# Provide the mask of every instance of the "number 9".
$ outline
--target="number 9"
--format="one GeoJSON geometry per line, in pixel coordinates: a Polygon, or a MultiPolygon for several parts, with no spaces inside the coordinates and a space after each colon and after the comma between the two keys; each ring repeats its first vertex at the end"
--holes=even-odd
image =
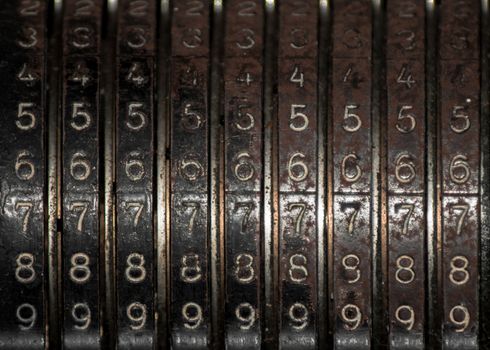
{"type": "Polygon", "coordinates": [[[411,306],[405,305],[401,305],[396,309],[395,314],[396,320],[400,323],[407,326],[406,330],[411,331],[413,327],[415,322],[415,315],[414,310],[411,306]],[[408,313],[409,317],[402,318],[402,313],[408,313]]]}
{"type": "Polygon", "coordinates": [[[345,329],[350,330],[354,330],[358,328],[360,326],[361,322],[362,314],[358,306],[357,306],[353,304],[347,304],[342,308],[341,312],[341,316],[342,320],[347,324],[344,325],[345,329]]]}

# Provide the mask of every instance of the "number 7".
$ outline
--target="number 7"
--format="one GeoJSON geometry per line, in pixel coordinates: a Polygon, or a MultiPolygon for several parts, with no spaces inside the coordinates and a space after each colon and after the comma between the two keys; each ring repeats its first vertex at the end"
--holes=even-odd
{"type": "Polygon", "coordinates": [[[190,209],[192,211],[191,212],[188,229],[188,233],[191,234],[192,234],[194,227],[195,220],[197,216],[197,214],[200,208],[200,204],[196,202],[183,202],[182,204],[186,209],[190,209]]]}
{"type": "Polygon", "coordinates": [[[469,205],[467,204],[454,204],[449,207],[454,211],[460,211],[462,212],[458,219],[457,220],[457,229],[456,234],[459,235],[461,234],[463,224],[469,210],[469,205]]]}
{"type": "Polygon", "coordinates": [[[290,203],[288,206],[288,210],[291,211],[295,209],[299,209],[299,213],[294,222],[295,229],[295,233],[298,237],[300,234],[304,216],[306,209],[306,204],[304,203],[290,203]]]}
{"type": "Polygon", "coordinates": [[[23,222],[22,227],[22,232],[25,233],[27,232],[27,228],[29,223],[29,218],[32,211],[33,206],[33,202],[17,202],[15,205],[15,210],[19,212],[19,209],[24,209],[26,210],[22,221],[23,222]]]}
{"type": "Polygon", "coordinates": [[[138,202],[127,202],[125,206],[125,209],[128,210],[132,208],[137,208],[133,222],[133,225],[136,227],[138,224],[144,207],[144,203],[138,202]]]}
{"type": "Polygon", "coordinates": [[[234,211],[236,212],[242,208],[244,208],[244,213],[243,218],[241,224],[241,229],[240,231],[242,234],[246,232],[245,231],[246,226],[248,226],[251,212],[252,212],[253,208],[253,202],[236,202],[235,205],[234,211]]]}
{"type": "Polygon", "coordinates": [[[402,234],[406,235],[408,231],[408,228],[409,222],[412,216],[414,208],[414,204],[399,204],[395,206],[395,212],[397,213],[401,210],[406,210],[408,211],[407,215],[406,215],[403,223],[402,234]]]}
{"type": "Polygon", "coordinates": [[[86,214],[88,210],[89,203],[87,202],[79,201],[81,202],[72,202],[69,207],[69,210],[74,211],[80,211],[80,214],[78,218],[77,227],[77,231],[82,232],[83,230],[83,222],[86,214]]]}

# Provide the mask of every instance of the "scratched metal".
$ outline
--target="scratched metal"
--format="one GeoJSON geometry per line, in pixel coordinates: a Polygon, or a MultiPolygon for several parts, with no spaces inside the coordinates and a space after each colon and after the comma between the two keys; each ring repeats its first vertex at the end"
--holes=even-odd
{"type": "Polygon", "coordinates": [[[171,11],[172,19],[172,39],[170,70],[171,127],[170,132],[171,183],[170,254],[171,271],[170,276],[170,324],[172,345],[174,349],[207,348],[210,342],[211,324],[210,320],[209,239],[209,183],[208,179],[209,159],[209,107],[208,103],[210,51],[210,0],[198,0],[197,1],[173,2],[171,11]]]}
{"type": "Polygon", "coordinates": [[[116,173],[116,246],[117,340],[117,349],[153,349],[155,344],[155,314],[154,297],[155,293],[154,272],[154,198],[154,169],[154,99],[154,51],[156,31],[156,3],[148,0],[125,0],[119,2],[117,17],[118,21],[117,42],[118,46],[116,69],[117,84],[116,89],[116,151],[115,155],[116,173]]]}
{"type": "Polygon", "coordinates": [[[43,349],[47,341],[46,336],[45,305],[47,298],[45,291],[45,255],[44,251],[45,227],[45,194],[44,190],[46,154],[45,139],[45,86],[46,50],[45,43],[47,7],[43,2],[16,0],[3,4],[0,13],[0,74],[2,78],[0,83],[0,175],[0,306],[2,313],[0,320],[0,349],[43,349]]]}
{"type": "Polygon", "coordinates": [[[99,262],[99,239],[100,235],[99,200],[100,181],[99,176],[99,123],[100,119],[99,88],[99,78],[100,74],[99,61],[102,13],[101,4],[91,1],[72,0],[64,2],[63,15],[63,83],[62,88],[63,98],[62,139],[62,175],[61,182],[62,210],[63,308],[63,347],[67,349],[101,349],[101,316],[99,262]]]}
{"type": "Polygon", "coordinates": [[[370,1],[359,0],[351,2],[332,1],[332,40],[331,89],[330,100],[331,110],[330,139],[332,143],[333,176],[333,236],[332,240],[333,260],[332,286],[334,318],[331,322],[335,349],[369,349],[371,342],[371,312],[372,308],[371,295],[372,277],[371,234],[371,178],[372,174],[371,85],[372,10],[370,1]]]}
{"type": "Polygon", "coordinates": [[[386,120],[387,136],[387,191],[388,275],[389,339],[390,347],[394,349],[424,349],[425,302],[425,209],[425,122],[425,2],[397,0],[387,2],[386,49],[386,85],[387,113],[386,120]]]}
{"type": "Polygon", "coordinates": [[[318,52],[317,24],[318,20],[318,2],[309,0],[293,1],[288,0],[278,3],[278,12],[277,105],[278,154],[279,224],[279,345],[281,349],[313,349],[317,347],[317,252],[317,229],[316,216],[318,124],[317,120],[318,52]]]}
{"type": "Polygon", "coordinates": [[[478,244],[480,235],[479,212],[480,203],[478,195],[480,182],[480,106],[480,47],[479,34],[480,0],[450,0],[440,3],[439,35],[440,39],[438,63],[439,77],[439,158],[442,193],[441,208],[441,231],[440,235],[442,251],[440,281],[442,313],[441,317],[442,345],[444,349],[478,349],[479,307],[478,295],[479,285],[478,279],[479,263],[478,244]]]}
{"type": "Polygon", "coordinates": [[[246,1],[232,0],[225,4],[225,19],[224,56],[224,94],[225,118],[224,123],[225,181],[225,203],[226,291],[225,326],[225,344],[228,349],[260,349],[262,340],[261,323],[262,310],[261,291],[262,282],[261,263],[261,204],[262,200],[261,185],[263,178],[262,151],[263,119],[262,98],[264,10],[262,0],[246,1]]]}

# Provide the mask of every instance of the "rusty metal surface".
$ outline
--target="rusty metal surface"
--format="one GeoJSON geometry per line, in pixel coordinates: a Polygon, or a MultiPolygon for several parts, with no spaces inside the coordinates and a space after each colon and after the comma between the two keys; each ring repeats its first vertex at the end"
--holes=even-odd
{"type": "Polygon", "coordinates": [[[440,38],[438,62],[439,72],[439,157],[441,189],[440,214],[441,275],[439,280],[442,302],[441,312],[442,346],[446,349],[476,349],[478,345],[479,310],[478,293],[478,280],[479,262],[478,253],[480,224],[479,211],[480,201],[478,196],[480,184],[480,119],[479,115],[480,91],[480,43],[479,39],[480,1],[465,0],[467,1],[448,1],[441,4],[440,11],[439,34],[440,38]]]}
{"type": "Polygon", "coordinates": [[[2,3],[0,21],[0,349],[487,349],[488,344],[489,248],[488,213],[489,207],[488,0],[225,0],[48,0],[13,0],[2,3]]]}
{"type": "Polygon", "coordinates": [[[369,349],[371,344],[372,307],[371,296],[372,256],[371,205],[372,149],[373,143],[371,125],[371,85],[372,35],[373,19],[370,1],[334,1],[332,5],[333,22],[332,26],[333,38],[331,73],[331,108],[330,139],[332,143],[333,175],[333,221],[332,243],[333,259],[333,291],[333,318],[334,346],[338,349],[369,349]]]}
{"type": "Polygon", "coordinates": [[[224,198],[226,269],[225,345],[230,349],[260,349],[262,342],[263,309],[261,292],[262,284],[261,261],[262,201],[261,184],[263,180],[262,150],[263,140],[263,105],[262,100],[263,84],[264,16],[264,7],[260,0],[246,2],[238,1],[227,1],[224,9],[225,23],[224,54],[224,90],[223,95],[224,117],[224,198]]]}
{"type": "Polygon", "coordinates": [[[387,230],[388,290],[389,344],[392,349],[424,349],[425,313],[425,263],[426,221],[425,166],[427,158],[426,149],[425,70],[425,4],[417,1],[391,1],[387,3],[386,46],[386,104],[387,192],[387,230]]]}

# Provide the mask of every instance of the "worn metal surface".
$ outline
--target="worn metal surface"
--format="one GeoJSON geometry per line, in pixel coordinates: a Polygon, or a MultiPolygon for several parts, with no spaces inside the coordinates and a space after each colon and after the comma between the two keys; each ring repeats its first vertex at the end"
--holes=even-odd
{"type": "Polygon", "coordinates": [[[0,10],[0,233],[0,349],[487,349],[488,344],[488,207],[489,124],[488,111],[488,0],[279,0],[66,0],[62,1],[14,0],[5,2],[0,10]]]}
{"type": "Polygon", "coordinates": [[[0,204],[0,306],[3,315],[0,319],[0,347],[7,349],[42,349],[47,345],[46,332],[46,285],[44,240],[45,236],[45,166],[46,158],[45,135],[46,110],[45,106],[46,30],[47,7],[41,2],[18,0],[5,4],[0,11],[0,30],[1,34],[0,48],[0,70],[1,78],[0,113],[0,204]]]}
{"type": "Polygon", "coordinates": [[[116,184],[115,191],[116,279],[117,349],[153,349],[155,344],[154,243],[154,126],[155,122],[154,107],[156,24],[156,7],[153,1],[146,0],[119,1],[117,17],[116,88],[115,124],[115,162],[116,184]]]}
{"type": "Polygon", "coordinates": [[[63,313],[63,347],[67,349],[101,349],[101,323],[100,250],[99,246],[100,232],[99,202],[100,180],[99,136],[100,118],[100,90],[99,86],[102,8],[99,3],[74,0],[65,2],[63,9],[63,68],[61,128],[62,132],[61,165],[62,169],[60,173],[61,195],[60,201],[62,222],[61,235],[62,267],[61,278],[63,289],[62,297],[63,313]]]}
{"type": "Polygon", "coordinates": [[[425,4],[417,1],[387,1],[386,48],[386,119],[387,209],[387,229],[388,291],[387,296],[389,307],[389,343],[392,349],[424,349],[425,303],[425,222],[426,203],[425,188],[426,138],[425,83],[425,4]]]}

